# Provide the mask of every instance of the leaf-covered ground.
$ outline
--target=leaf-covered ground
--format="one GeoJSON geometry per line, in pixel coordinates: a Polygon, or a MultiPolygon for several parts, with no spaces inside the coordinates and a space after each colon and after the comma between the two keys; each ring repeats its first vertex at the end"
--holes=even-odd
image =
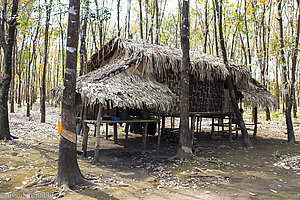
{"type": "MultiPolygon", "coordinates": [[[[119,145],[113,144],[111,136],[108,141],[104,139],[104,132],[102,132],[101,143],[101,151],[100,164],[94,165],[89,161],[93,155],[94,139],[92,125],[90,133],[88,158],[82,158],[78,156],[79,165],[83,174],[94,182],[94,186],[76,188],[66,194],[62,199],[192,199],[300,199],[300,175],[299,164],[300,148],[299,144],[290,144],[286,142],[284,118],[280,113],[272,114],[273,121],[269,122],[264,121],[263,113],[260,113],[260,124],[257,140],[252,140],[255,148],[246,150],[238,139],[230,143],[225,136],[214,140],[210,139],[208,134],[196,134],[195,155],[194,159],[190,161],[184,161],[173,159],[177,148],[176,137],[171,135],[174,139],[163,140],[159,154],[155,151],[157,138],[150,136],[147,141],[147,151],[141,151],[141,136],[130,134],[127,147],[124,147],[124,127],[119,128],[119,145]]],[[[60,110],[48,106],[46,124],[39,123],[39,107],[34,107],[31,118],[26,118],[24,109],[17,109],[16,113],[10,115],[10,124],[12,134],[21,138],[12,142],[1,141],[0,148],[0,199],[23,197],[50,197],[59,195],[59,190],[53,186],[40,186],[45,182],[49,181],[56,173],[59,137],[57,133],[57,122],[60,110]]],[[[209,131],[209,120],[204,120],[202,125],[204,131],[209,131]]],[[[299,125],[296,120],[295,128],[296,138],[299,142],[299,125]]],[[[81,138],[79,136],[78,149],[81,149],[81,138]]],[[[251,117],[246,111],[245,117],[248,121],[251,117]]]]}

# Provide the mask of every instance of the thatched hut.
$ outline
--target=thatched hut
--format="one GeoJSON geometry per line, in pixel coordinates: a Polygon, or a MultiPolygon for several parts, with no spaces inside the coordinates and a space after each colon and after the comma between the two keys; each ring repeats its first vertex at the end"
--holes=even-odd
{"type": "MultiPolygon", "coordinates": [[[[77,97],[77,101],[81,105],[87,105],[90,109],[83,118],[86,119],[93,119],[99,121],[99,113],[103,116],[106,114],[113,116],[117,116],[117,110],[146,111],[150,111],[157,116],[178,116],[180,108],[179,100],[180,88],[180,70],[182,58],[182,50],[120,38],[114,38],[107,43],[86,62],[86,75],[78,77],[76,87],[77,97]]],[[[232,120],[233,111],[225,79],[230,75],[233,83],[237,100],[243,100],[245,103],[254,107],[272,107],[276,104],[275,98],[261,85],[256,80],[252,78],[249,69],[244,65],[239,64],[233,61],[229,61],[229,68],[225,66],[221,58],[197,52],[191,52],[190,61],[190,99],[190,114],[192,118],[205,116],[211,118],[228,115],[232,120]]],[[[59,98],[63,88],[55,88],[55,92],[59,98]]],[[[82,115],[82,109],[78,108],[78,112],[82,115]]],[[[115,125],[115,135],[117,130],[115,125]]]]}
{"type": "MultiPolygon", "coordinates": [[[[124,73],[131,74],[135,74],[142,79],[155,80],[155,84],[161,83],[160,86],[167,86],[175,96],[172,103],[174,105],[173,109],[164,109],[168,115],[177,115],[179,110],[180,78],[180,70],[182,55],[182,51],[177,49],[119,38],[116,38],[111,40],[100,49],[99,51],[92,55],[90,60],[86,64],[86,70],[92,74],[87,76],[96,75],[100,70],[102,74],[109,74],[113,73],[116,79],[127,81],[125,76],[120,75],[124,73]]],[[[275,99],[270,93],[255,80],[251,76],[249,69],[245,66],[232,61],[229,62],[229,68],[226,68],[221,58],[197,52],[191,52],[190,77],[190,113],[217,112],[232,112],[232,110],[225,80],[230,73],[235,89],[237,98],[242,99],[247,103],[256,106],[269,107],[275,105],[275,99]]],[[[79,77],[77,89],[84,98],[96,92],[92,89],[87,93],[83,92],[82,86],[84,85],[85,79],[79,77]]],[[[98,101],[103,101],[111,95],[109,91],[105,93],[103,89],[99,89],[96,96],[92,97],[90,102],[96,102],[97,96],[102,96],[102,100],[98,99],[98,101]]],[[[122,99],[122,104],[120,101],[113,103],[123,107],[127,102],[135,99],[134,95],[122,99]]],[[[156,103],[165,107],[166,104],[156,103]]],[[[123,90],[124,93],[131,92],[123,90]]],[[[172,94],[169,92],[163,94],[172,94]]],[[[161,98],[167,100],[163,97],[161,98]]]]}

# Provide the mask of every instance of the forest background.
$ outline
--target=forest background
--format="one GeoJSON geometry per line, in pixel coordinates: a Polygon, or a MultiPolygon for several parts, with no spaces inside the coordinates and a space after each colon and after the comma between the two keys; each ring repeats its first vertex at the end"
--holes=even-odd
{"type": "MultiPolygon", "coordinates": [[[[258,79],[269,91],[276,96],[278,108],[285,109],[285,103],[287,94],[293,101],[293,117],[297,119],[297,106],[300,102],[299,65],[292,65],[295,51],[298,55],[298,48],[294,46],[297,38],[299,7],[298,1],[276,0],[239,0],[223,2],[223,30],[228,58],[244,64],[248,66],[254,78],[258,79]]],[[[53,103],[53,96],[50,89],[63,84],[67,24],[68,2],[63,0],[20,0],[17,21],[18,22],[15,37],[16,41],[13,47],[12,78],[9,94],[10,112],[14,112],[14,106],[20,107],[27,103],[27,116],[30,116],[30,109],[35,101],[40,100],[41,108],[41,122],[45,122],[45,102],[53,103]]],[[[171,0],[81,0],[81,23],[77,72],[79,76],[85,73],[84,63],[88,58],[112,37],[118,37],[129,38],[176,48],[180,48],[181,1],[171,0]]],[[[199,51],[221,57],[220,43],[218,38],[217,17],[214,0],[197,0],[190,3],[190,47],[192,51],[199,51]]],[[[11,18],[11,0],[1,0],[0,6],[1,14],[1,29],[3,34],[8,28],[6,20],[11,18]]],[[[0,66],[1,74],[4,74],[4,47],[0,53],[0,66]]],[[[271,119],[270,110],[266,109],[266,120],[271,119]]]]}

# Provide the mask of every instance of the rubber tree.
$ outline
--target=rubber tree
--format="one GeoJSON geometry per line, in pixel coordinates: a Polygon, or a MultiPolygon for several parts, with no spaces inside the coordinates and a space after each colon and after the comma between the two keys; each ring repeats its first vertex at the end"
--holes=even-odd
{"type": "MultiPolygon", "coordinates": [[[[8,114],[8,95],[11,81],[12,71],[12,59],[13,49],[15,41],[15,35],[17,23],[18,4],[18,0],[13,0],[12,5],[11,14],[11,18],[5,22],[3,17],[1,24],[0,39],[1,46],[4,52],[4,72],[0,78],[0,139],[7,139],[9,140],[15,138],[10,134],[8,114]],[[8,23],[7,38],[6,37],[5,23],[8,23]]],[[[4,1],[4,7],[8,6],[7,5],[7,1],[4,1]]],[[[4,17],[5,12],[3,12],[4,17]]]]}
{"type": "Polygon", "coordinates": [[[189,67],[190,63],[189,50],[190,47],[189,42],[189,1],[187,0],[183,0],[182,15],[181,38],[182,54],[181,71],[180,90],[181,88],[180,97],[180,135],[179,146],[177,154],[177,157],[182,158],[191,158],[193,154],[192,153],[192,134],[189,128],[189,67]]]}
{"type": "Polygon", "coordinates": [[[61,186],[72,187],[76,185],[86,183],[86,181],[81,173],[77,160],[77,146],[75,113],[75,100],[76,76],[77,56],[78,42],[79,38],[80,12],[80,0],[70,0],[69,3],[68,24],[67,35],[66,60],[66,65],[64,83],[63,97],[62,104],[62,127],[59,148],[58,168],[57,175],[55,179],[56,183],[61,186]]]}

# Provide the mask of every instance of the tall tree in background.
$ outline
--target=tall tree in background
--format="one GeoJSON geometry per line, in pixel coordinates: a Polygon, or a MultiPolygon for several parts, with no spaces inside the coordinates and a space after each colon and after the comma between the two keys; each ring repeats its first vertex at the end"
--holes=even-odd
{"type": "Polygon", "coordinates": [[[79,168],[77,160],[77,145],[76,147],[77,140],[76,136],[75,105],[75,99],[76,77],[77,55],[80,21],[80,0],[69,0],[69,14],[68,23],[66,57],[66,65],[65,74],[63,95],[62,106],[62,129],[59,146],[58,172],[55,180],[58,185],[65,185],[70,187],[87,182],[82,175],[79,168]]]}
{"type": "Polygon", "coordinates": [[[143,38],[143,23],[142,8],[142,2],[143,1],[139,0],[139,7],[140,11],[139,16],[140,14],[140,36],[142,40],[143,38]]]}
{"type": "MultiPolygon", "coordinates": [[[[243,119],[240,110],[239,112],[238,104],[237,104],[234,90],[232,82],[231,75],[228,75],[226,79],[226,82],[228,87],[229,93],[231,100],[232,105],[240,128],[242,133],[243,142],[246,147],[253,147],[249,136],[243,119]]],[[[221,47],[223,58],[224,63],[227,69],[229,69],[229,64],[228,62],[226,50],[225,43],[223,35],[222,24],[222,17],[223,19],[222,10],[222,0],[218,1],[219,0],[215,0],[215,4],[218,12],[219,26],[219,35],[221,46],[221,47]]]]}
{"type": "Polygon", "coordinates": [[[11,15],[11,19],[6,19],[6,15],[7,1],[5,0],[3,9],[2,18],[0,26],[0,40],[1,46],[4,52],[4,74],[1,75],[0,80],[0,139],[6,139],[10,140],[10,139],[14,138],[10,133],[9,125],[8,112],[8,94],[11,81],[12,69],[12,59],[13,49],[15,41],[15,35],[17,23],[18,0],[13,0],[12,5],[11,15]],[[8,21],[8,30],[5,30],[6,24],[8,21]],[[6,32],[8,37],[6,39],[6,32]]]}
{"type": "Polygon", "coordinates": [[[87,38],[86,40],[87,32],[87,28],[89,12],[89,0],[85,1],[84,6],[85,7],[83,15],[82,20],[81,36],[80,53],[80,70],[79,74],[80,76],[84,74],[84,64],[87,59],[87,51],[86,44],[87,38]]]}
{"type": "Polygon", "coordinates": [[[47,4],[47,0],[46,1],[46,17],[45,34],[45,38],[44,43],[45,41],[44,52],[44,61],[42,77],[42,81],[41,96],[41,122],[44,123],[45,123],[46,113],[46,108],[45,104],[46,98],[46,74],[47,70],[48,54],[48,48],[49,30],[50,16],[51,12],[52,2],[54,0],[50,0],[49,4],[47,4]]]}
{"type": "Polygon", "coordinates": [[[189,0],[183,0],[182,15],[181,38],[182,53],[181,72],[181,80],[180,85],[181,83],[180,102],[180,135],[179,148],[177,154],[179,158],[192,158],[192,134],[189,128],[189,67],[190,63],[189,50],[189,12],[189,0]]]}
{"type": "MultiPolygon", "coordinates": [[[[284,37],[283,32],[284,26],[283,28],[282,9],[282,0],[279,0],[278,5],[278,20],[279,24],[280,40],[280,48],[282,67],[282,72],[283,70],[282,79],[283,83],[286,106],[285,112],[287,128],[288,140],[290,142],[295,143],[295,138],[292,120],[291,114],[293,97],[292,94],[293,94],[291,90],[289,91],[288,80],[288,76],[287,63],[286,63],[284,47],[285,47],[284,42],[284,37]]],[[[294,52],[292,67],[295,69],[297,57],[299,37],[299,13],[298,16],[298,22],[297,33],[294,52]]],[[[291,86],[295,80],[294,76],[293,78],[292,76],[292,81],[291,86]]],[[[298,4],[298,8],[299,6],[299,1],[297,0],[298,4]]],[[[292,86],[291,89],[294,88],[294,86],[292,86]]]]}

